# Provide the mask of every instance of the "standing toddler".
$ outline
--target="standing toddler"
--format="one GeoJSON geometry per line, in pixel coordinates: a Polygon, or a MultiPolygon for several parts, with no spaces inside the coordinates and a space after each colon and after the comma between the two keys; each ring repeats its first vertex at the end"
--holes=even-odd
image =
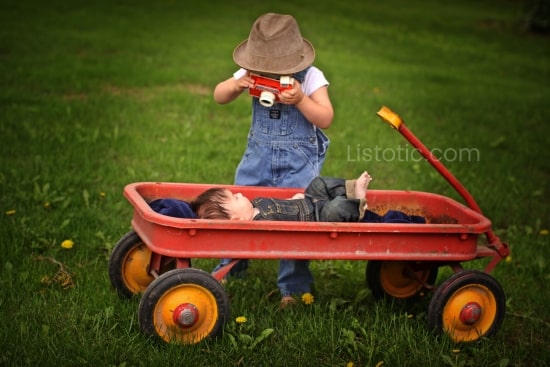
{"type": "MultiPolygon", "coordinates": [[[[292,88],[278,93],[273,104],[269,106],[260,102],[259,98],[251,97],[252,109],[252,121],[245,152],[237,168],[234,183],[238,185],[305,188],[314,178],[320,175],[330,141],[323,131],[331,126],[334,112],[328,93],[328,82],[322,71],[312,65],[315,58],[315,52],[311,43],[302,36],[296,19],[290,15],[268,13],[261,16],[254,22],[248,38],[239,44],[233,52],[233,59],[240,68],[229,78],[219,83],[214,90],[214,98],[217,103],[223,104],[230,103],[244,92],[255,86],[251,73],[278,80],[282,76],[291,76],[293,80],[292,88]]],[[[281,259],[277,283],[282,296],[281,308],[295,302],[293,296],[310,292],[313,281],[308,260],[281,259]]],[[[248,260],[241,260],[229,273],[233,275],[246,270],[248,260]]],[[[218,267],[229,263],[231,259],[223,259],[218,267]]]]}

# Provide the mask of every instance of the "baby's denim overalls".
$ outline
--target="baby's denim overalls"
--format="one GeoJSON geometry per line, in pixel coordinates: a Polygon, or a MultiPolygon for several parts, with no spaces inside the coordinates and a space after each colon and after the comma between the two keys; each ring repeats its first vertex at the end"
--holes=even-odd
{"type": "Polygon", "coordinates": [[[254,220],[297,221],[338,222],[357,222],[361,220],[362,212],[359,207],[364,203],[362,200],[348,196],[347,188],[347,184],[352,182],[340,178],[317,176],[307,187],[304,192],[304,198],[291,200],[267,197],[257,197],[252,200],[253,206],[260,212],[254,216],[254,220]]]}
{"type": "MultiPolygon", "coordinates": [[[[330,141],[323,131],[309,122],[295,106],[276,103],[271,107],[263,107],[257,98],[252,98],[252,125],[248,135],[248,145],[236,172],[235,185],[282,187],[295,187],[304,188],[320,173],[330,141]]],[[[308,267],[309,260],[280,260],[278,285],[283,296],[291,294],[298,294],[310,291],[310,284],[314,281],[308,267]]],[[[247,268],[247,261],[241,261],[232,270],[233,275],[247,268]]],[[[299,82],[303,82],[308,69],[293,75],[299,82]]],[[[221,264],[228,263],[230,259],[223,259],[221,264]]]]}

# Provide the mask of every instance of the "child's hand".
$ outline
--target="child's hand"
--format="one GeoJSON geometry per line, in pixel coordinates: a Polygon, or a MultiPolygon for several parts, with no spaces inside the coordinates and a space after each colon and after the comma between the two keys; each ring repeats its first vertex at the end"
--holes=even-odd
{"type": "Polygon", "coordinates": [[[292,89],[283,91],[279,95],[279,99],[281,103],[286,104],[292,105],[296,105],[301,102],[304,97],[304,94],[302,90],[301,85],[297,80],[294,80],[294,84],[292,89]]]}
{"type": "Polygon", "coordinates": [[[235,79],[236,84],[236,88],[240,91],[250,88],[254,86],[254,81],[250,76],[246,75],[236,80],[235,79]]]}
{"type": "Polygon", "coordinates": [[[304,193],[297,193],[293,195],[291,199],[304,199],[305,197],[304,193]]]}

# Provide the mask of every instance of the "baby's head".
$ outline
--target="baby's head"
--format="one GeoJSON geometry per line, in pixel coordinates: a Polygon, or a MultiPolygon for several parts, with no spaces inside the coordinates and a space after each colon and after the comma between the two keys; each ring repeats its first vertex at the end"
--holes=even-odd
{"type": "Polygon", "coordinates": [[[191,207],[198,217],[204,219],[230,219],[231,217],[229,211],[224,206],[224,204],[228,199],[230,193],[229,190],[220,188],[211,188],[200,194],[196,199],[191,202],[191,207]]]}
{"type": "Polygon", "coordinates": [[[240,193],[234,194],[229,190],[224,188],[211,188],[199,195],[190,205],[199,218],[206,219],[221,219],[244,220],[252,220],[254,215],[254,209],[250,200],[240,193]]]}

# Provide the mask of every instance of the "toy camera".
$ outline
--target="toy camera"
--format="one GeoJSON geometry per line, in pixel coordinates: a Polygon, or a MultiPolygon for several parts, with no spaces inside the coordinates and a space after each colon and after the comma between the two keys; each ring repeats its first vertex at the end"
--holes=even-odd
{"type": "Polygon", "coordinates": [[[293,88],[294,80],[292,76],[281,76],[279,80],[256,74],[251,73],[250,76],[254,81],[254,85],[249,88],[250,95],[259,98],[259,103],[266,107],[271,107],[275,101],[278,101],[278,94],[283,91],[288,90],[293,88]]]}

